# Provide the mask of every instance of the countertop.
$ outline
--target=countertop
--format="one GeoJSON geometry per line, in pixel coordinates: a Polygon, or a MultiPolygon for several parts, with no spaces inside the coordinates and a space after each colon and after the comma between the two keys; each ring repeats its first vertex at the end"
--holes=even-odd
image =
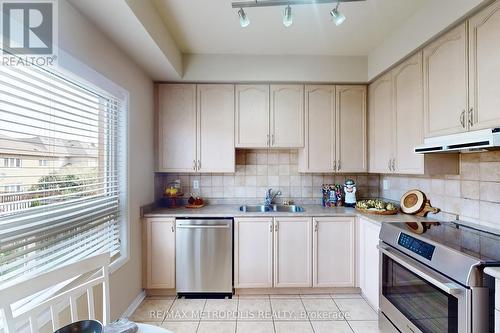
{"type": "Polygon", "coordinates": [[[190,209],[182,207],[178,208],[154,208],[151,212],[144,214],[144,217],[236,217],[309,217],[342,216],[359,216],[372,221],[380,223],[385,222],[413,222],[417,221],[428,222],[432,222],[437,220],[430,218],[423,218],[399,213],[395,215],[383,215],[367,214],[359,212],[352,208],[341,207],[335,208],[326,208],[320,205],[301,205],[306,211],[298,213],[282,212],[241,212],[239,209],[240,205],[220,204],[218,205],[208,205],[204,207],[196,209],[190,209]]]}

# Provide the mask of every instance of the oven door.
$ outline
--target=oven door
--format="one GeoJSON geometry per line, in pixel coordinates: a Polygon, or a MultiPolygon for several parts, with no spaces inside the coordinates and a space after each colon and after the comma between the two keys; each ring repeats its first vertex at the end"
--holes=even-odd
{"type": "Polygon", "coordinates": [[[471,313],[470,309],[471,291],[459,284],[436,272],[408,256],[388,246],[380,244],[379,248],[380,254],[380,309],[398,329],[405,333],[471,333],[471,313]]]}

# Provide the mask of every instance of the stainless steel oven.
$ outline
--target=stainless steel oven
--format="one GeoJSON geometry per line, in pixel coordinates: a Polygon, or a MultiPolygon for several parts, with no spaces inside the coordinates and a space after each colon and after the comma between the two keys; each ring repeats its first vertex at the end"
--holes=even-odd
{"type": "MultiPolygon", "coordinates": [[[[460,252],[458,248],[436,242],[436,237],[427,237],[438,234],[444,238],[442,225],[435,225],[435,230],[427,235],[416,235],[406,228],[404,224],[395,223],[382,226],[379,248],[380,256],[380,310],[402,333],[494,333],[493,315],[494,311],[493,301],[494,283],[481,272],[485,264],[498,264],[495,260],[486,261],[478,258],[472,253],[460,252]]],[[[455,237],[462,238],[461,234],[454,232],[455,237]]]]}

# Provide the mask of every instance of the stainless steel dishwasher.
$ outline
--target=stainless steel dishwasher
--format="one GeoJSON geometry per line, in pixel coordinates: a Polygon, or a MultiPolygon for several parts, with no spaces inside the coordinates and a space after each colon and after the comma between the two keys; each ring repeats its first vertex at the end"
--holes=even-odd
{"type": "Polygon", "coordinates": [[[194,296],[210,294],[214,296],[232,296],[233,290],[233,218],[200,218],[196,219],[186,218],[176,218],[176,289],[179,296],[194,296]]]}

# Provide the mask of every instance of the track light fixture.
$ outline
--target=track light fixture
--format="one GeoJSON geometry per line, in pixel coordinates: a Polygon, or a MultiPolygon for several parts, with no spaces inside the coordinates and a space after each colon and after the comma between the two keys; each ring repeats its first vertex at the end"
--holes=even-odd
{"type": "Polygon", "coordinates": [[[286,27],[290,27],[293,23],[292,9],[289,4],[285,9],[283,15],[283,25],[286,27]]]}
{"type": "Polygon", "coordinates": [[[340,1],[337,1],[337,4],[335,8],[331,10],[330,14],[332,20],[335,24],[337,26],[341,25],[346,19],[346,17],[338,10],[340,3],[340,1]]]}
{"type": "Polygon", "coordinates": [[[239,20],[241,28],[242,27],[247,27],[250,23],[250,19],[249,21],[248,17],[242,7],[238,11],[239,20]]]}

